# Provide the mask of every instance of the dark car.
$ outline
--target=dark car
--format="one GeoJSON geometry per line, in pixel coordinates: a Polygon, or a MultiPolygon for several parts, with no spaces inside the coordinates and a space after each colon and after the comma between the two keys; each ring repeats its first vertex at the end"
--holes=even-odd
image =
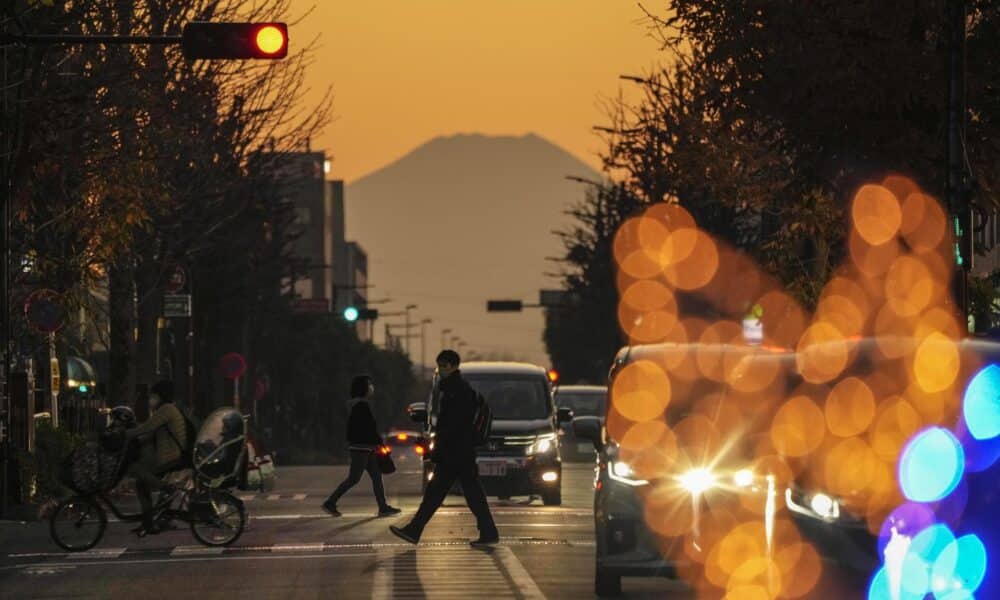
{"type": "Polygon", "coordinates": [[[426,445],[423,440],[422,432],[414,430],[390,429],[383,437],[385,442],[391,449],[391,454],[398,467],[409,469],[422,469],[422,458],[426,451],[426,445]]]}
{"type": "MultiPolygon", "coordinates": [[[[823,556],[839,562],[848,558],[854,571],[870,573],[878,563],[876,538],[869,533],[866,520],[850,513],[844,499],[796,480],[783,488],[770,473],[755,462],[755,449],[767,432],[751,422],[753,417],[741,417],[722,426],[717,420],[745,414],[726,405],[736,401],[721,379],[695,375],[685,383],[675,383],[663,417],[671,428],[697,410],[698,419],[718,425],[718,432],[736,432],[714,449],[685,448],[684,456],[698,459],[678,460],[664,469],[653,468],[640,476],[640,469],[623,457],[621,428],[607,424],[611,403],[605,408],[604,417],[588,416],[575,417],[572,424],[578,439],[589,439],[598,448],[594,502],[596,546],[595,591],[600,596],[621,594],[621,576],[653,576],[678,577],[681,569],[692,564],[689,552],[700,552],[698,541],[711,512],[705,506],[767,506],[792,518],[804,538],[808,538],[823,556]],[[656,534],[648,522],[651,517],[663,519],[661,529],[669,529],[676,537],[656,534]]],[[[683,360],[697,357],[698,365],[721,365],[725,361],[743,361],[743,373],[731,374],[731,381],[765,371],[787,379],[788,390],[800,384],[794,352],[734,345],[667,344],[626,347],[617,355],[610,374],[610,387],[627,366],[641,361],[684,368],[683,360]]],[[[691,359],[689,369],[699,369],[691,359]]]]}
{"type": "MultiPolygon", "coordinates": [[[[489,362],[462,363],[461,374],[487,401],[493,414],[492,431],[487,444],[477,449],[477,462],[481,481],[487,495],[507,499],[514,496],[540,497],[545,505],[561,505],[562,471],[558,440],[559,423],[571,421],[572,415],[568,410],[557,411],[547,373],[543,367],[521,363],[489,362]]],[[[428,455],[433,451],[438,405],[437,381],[436,376],[428,403],[416,403],[409,407],[411,418],[425,427],[424,436],[428,444],[428,455]]],[[[425,483],[433,472],[429,457],[425,455],[424,470],[425,483]]]]}
{"type": "MultiPolygon", "coordinates": [[[[573,385],[558,387],[555,392],[556,407],[570,410],[575,417],[589,416],[603,418],[606,408],[608,391],[607,386],[573,385]]],[[[572,423],[563,423],[560,429],[560,449],[563,460],[569,462],[595,462],[595,452],[593,442],[587,439],[578,439],[573,430],[572,423]]]]}

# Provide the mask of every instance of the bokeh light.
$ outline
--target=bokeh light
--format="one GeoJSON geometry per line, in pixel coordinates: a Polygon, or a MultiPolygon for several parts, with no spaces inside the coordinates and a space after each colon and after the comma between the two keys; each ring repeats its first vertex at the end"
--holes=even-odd
{"type": "Polygon", "coordinates": [[[899,202],[893,193],[883,186],[869,184],[861,187],[855,196],[851,210],[852,218],[855,229],[864,240],[874,246],[884,244],[894,238],[902,225],[902,212],[899,202]]]}
{"type": "Polygon", "coordinates": [[[621,446],[621,455],[651,484],[637,489],[644,507],[644,517],[664,553],[679,561],[678,573],[701,598],[758,598],[826,597],[818,587],[824,567],[818,553],[783,516],[784,501],[768,509],[759,483],[769,477],[781,498],[787,485],[837,498],[843,515],[877,535],[880,556],[896,553],[872,578],[868,598],[971,598],[986,570],[986,546],[973,531],[954,539],[970,503],[970,487],[963,475],[1000,461],[1000,366],[979,367],[948,291],[954,269],[947,215],[938,202],[905,176],[893,175],[858,190],[849,207],[851,227],[845,240],[847,260],[819,292],[812,315],[773,277],[754,265],[752,259],[701,230],[688,211],[674,203],[656,203],[621,227],[614,240],[621,328],[630,344],[658,344],[615,373],[606,430],[621,446]],[[732,473],[750,468],[757,484],[708,490],[697,503],[675,483],[678,474],[693,468],[721,468],[720,480],[732,483],[732,473]],[[747,317],[758,320],[761,334],[746,335],[742,325],[747,317]],[[962,385],[970,374],[977,374],[963,395],[962,385]]]}
{"type": "Polygon", "coordinates": [[[1000,436],[1000,366],[990,364],[978,372],[972,379],[966,389],[963,400],[963,415],[970,434],[977,440],[988,440],[1000,436]]]}
{"type": "Polygon", "coordinates": [[[920,432],[909,442],[903,451],[899,466],[899,483],[904,494],[908,499],[919,502],[933,502],[943,499],[957,487],[964,471],[964,453],[961,445],[953,434],[941,427],[933,427],[920,432]]]}
{"type": "Polygon", "coordinates": [[[839,382],[830,392],[825,405],[825,415],[828,427],[831,433],[838,436],[847,437],[858,435],[867,430],[875,416],[875,398],[870,388],[861,380],[855,377],[848,377],[839,382]]]}
{"type": "Polygon", "coordinates": [[[616,410],[625,417],[634,421],[647,421],[661,416],[671,400],[671,383],[665,371],[658,365],[650,361],[637,361],[626,366],[615,379],[611,392],[611,400],[616,410]]]}
{"type": "Polygon", "coordinates": [[[977,590],[985,578],[987,566],[987,551],[982,541],[976,534],[969,534],[952,541],[942,550],[933,564],[930,581],[930,588],[937,598],[945,598],[959,591],[972,593],[977,590]]]}

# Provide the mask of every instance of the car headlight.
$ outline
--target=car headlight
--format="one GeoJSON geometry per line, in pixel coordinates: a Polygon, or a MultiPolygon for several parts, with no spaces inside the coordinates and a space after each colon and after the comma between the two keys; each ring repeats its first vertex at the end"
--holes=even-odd
{"type": "Polygon", "coordinates": [[[839,517],[839,503],[835,500],[825,494],[817,493],[812,496],[809,501],[810,507],[817,515],[824,519],[832,520],[839,517]]]}
{"type": "Polygon", "coordinates": [[[614,460],[610,460],[608,464],[608,473],[610,478],[615,481],[631,486],[639,486],[648,484],[648,480],[638,479],[635,472],[629,464],[614,460]]]}
{"type": "Polygon", "coordinates": [[[733,483],[738,487],[750,487],[754,482],[754,472],[750,469],[743,469],[733,473],[733,483]]]}
{"type": "Polygon", "coordinates": [[[835,498],[823,493],[815,493],[810,495],[794,493],[789,487],[786,491],[786,505],[793,512],[827,521],[834,521],[839,519],[841,515],[840,504],[835,498]]]}
{"type": "Polygon", "coordinates": [[[699,495],[712,488],[716,485],[716,477],[708,468],[696,468],[690,470],[679,476],[677,480],[683,489],[694,495],[699,495]]]}
{"type": "Polygon", "coordinates": [[[547,434],[539,437],[529,446],[528,454],[543,454],[554,450],[556,446],[555,442],[556,436],[553,434],[547,434]]]}

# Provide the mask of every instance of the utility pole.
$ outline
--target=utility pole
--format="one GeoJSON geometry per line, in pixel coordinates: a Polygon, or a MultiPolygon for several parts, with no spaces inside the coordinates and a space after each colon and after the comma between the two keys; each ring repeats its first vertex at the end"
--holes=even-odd
{"type": "Polygon", "coordinates": [[[427,348],[426,331],[426,326],[432,322],[430,318],[426,318],[421,321],[421,368],[423,373],[427,366],[426,353],[427,348]]]}
{"type": "MultiPolygon", "coordinates": [[[[2,44],[2,65],[0,69],[0,135],[0,264],[0,331],[0,360],[4,361],[0,369],[0,453],[0,518],[5,518],[7,514],[9,457],[13,451],[10,439],[12,410],[12,397],[10,393],[10,345],[11,335],[10,300],[9,245],[14,143],[13,139],[16,127],[11,116],[9,100],[11,87],[9,69],[11,54],[11,45],[2,44]]],[[[13,22],[12,18],[0,14],[0,35],[6,35],[13,22]]],[[[27,415],[27,420],[32,420],[34,415],[27,415]]]]}
{"type": "Polygon", "coordinates": [[[439,351],[443,350],[447,348],[447,335],[452,333],[453,331],[451,328],[441,329],[440,337],[441,336],[440,342],[440,346],[439,351]]]}
{"type": "Polygon", "coordinates": [[[410,351],[409,333],[410,329],[410,311],[419,307],[415,304],[409,304],[404,307],[405,317],[405,325],[407,332],[407,336],[405,340],[405,352],[408,358],[411,356],[410,351]]]}
{"type": "Polygon", "coordinates": [[[948,70],[949,76],[947,118],[947,158],[946,197],[955,244],[954,251],[956,266],[955,296],[962,316],[963,329],[967,330],[969,313],[968,277],[974,261],[974,248],[972,230],[972,211],[968,173],[965,162],[966,85],[965,77],[966,67],[966,0],[949,0],[947,5],[949,38],[948,51],[948,70]]]}

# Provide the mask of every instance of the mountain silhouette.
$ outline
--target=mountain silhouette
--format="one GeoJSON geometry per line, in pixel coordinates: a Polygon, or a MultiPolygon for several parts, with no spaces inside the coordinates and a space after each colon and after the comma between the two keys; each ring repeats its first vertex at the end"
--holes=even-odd
{"type": "MultiPolygon", "coordinates": [[[[428,328],[427,361],[432,362],[440,344],[439,331],[447,327],[469,344],[464,353],[475,351],[483,355],[514,357],[545,365],[549,364],[542,340],[543,318],[541,309],[527,309],[522,313],[486,313],[486,299],[517,299],[537,304],[539,290],[558,287],[559,282],[545,275],[557,269],[547,258],[563,255],[562,245],[553,232],[565,228],[572,220],[563,212],[584,196],[584,186],[566,179],[566,175],[597,179],[601,175],[563,149],[536,135],[498,136],[463,134],[434,138],[385,167],[348,184],[345,195],[348,237],[359,242],[369,254],[370,298],[392,297],[393,303],[384,312],[409,303],[420,305],[411,318],[431,318],[434,325],[428,328]]],[[[410,339],[413,362],[421,361],[419,339],[410,339]]],[[[375,322],[380,341],[385,320],[375,322]]]]}

